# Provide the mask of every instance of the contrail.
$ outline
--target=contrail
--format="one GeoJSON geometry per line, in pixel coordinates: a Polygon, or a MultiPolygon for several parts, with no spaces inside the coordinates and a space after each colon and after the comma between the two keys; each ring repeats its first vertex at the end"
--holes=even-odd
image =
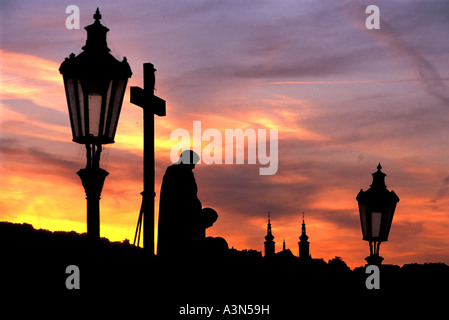
{"type": "MultiPolygon", "coordinates": [[[[402,79],[380,80],[347,80],[325,81],[289,81],[267,82],[257,83],[256,85],[262,86],[277,85],[293,85],[297,84],[304,85],[324,85],[357,84],[390,83],[414,82],[422,82],[422,78],[417,78],[413,79],[402,79]]],[[[448,81],[449,78],[439,78],[438,80],[444,81],[448,81]]],[[[431,80],[430,78],[426,80],[431,80]]]]}
{"type": "Polygon", "coordinates": [[[365,20],[360,18],[366,16],[365,11],[366,7],[355,0],[344,0],[342,8],[343,16],[355,27],[362,31],[366,34],[376,39],[385,46],[393,50],[401,59],[408,58],[413,64],[419,80],[427,93],[436,98],[445,106],[449,106],[449,100],[448,89],[444,82],[446,79],[441,77],[434,66],[423,56],[421,52],[400,38],[399,33],[390,25],[384,20],[380,19],[380,30],[367,30],[364,24],[365,20]]]}

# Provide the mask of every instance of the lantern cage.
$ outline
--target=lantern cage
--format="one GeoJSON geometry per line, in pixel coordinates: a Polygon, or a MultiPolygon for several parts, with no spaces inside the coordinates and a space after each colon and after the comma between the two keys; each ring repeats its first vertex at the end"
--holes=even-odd
{"type": "Polygon", "coordinates": [[[128,78],[133,74],[125,57],[121,62],[112,56],[106,42],[106,33],[110,30],[100,23],[101,15],[97,7],[94,17],[95,22],[85,28],[87,32],[87,40],[82,52],[76,56],[72,53],[61,65],[59,70],[63,77],[73,137],[73,141],[82,144],[96,145],[114,143],[114,139],[128,78]]]}
{"type": "Polygon", "coordinates": [[[373,182],[367,191],[360,190],[356,198],[358,202],[361,225],[362,228],[363,240],[370,241],[371,255],[378,255],[380,243],[383,242],[388,241],[388,238],[396,206],[399,201],[398,197],[394,191],[389,191],[385,183],[385,173],[381,172],[382,167],[379,162],[378,169],[373,175],[373,182]]]}

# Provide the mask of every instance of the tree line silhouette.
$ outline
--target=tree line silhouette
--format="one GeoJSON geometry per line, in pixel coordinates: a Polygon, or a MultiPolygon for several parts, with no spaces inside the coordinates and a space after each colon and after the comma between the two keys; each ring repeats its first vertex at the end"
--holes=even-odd
{"type": "Polygon", "coordinates": [[[131,245],[128,240],[113,243],[104,237],[93,246],[86,235],[73,232],[36,230],[29,224],[16,224],[0,221],[1,275],[1,287],[4,292],[25,293],[39,299],[49,294],[62,299],[70,299],[81,296],[96,297],[101,294],[110,295],[144,292],[145,287],[156,295],[150,302],[155,313],[159,312],[171,318],[177,318],[179,307],[186,303],[195,304],[246,303],[269,304],[275,320],[282,314],[291,315],[299,314],[298,301],[302,304],[321,302],[336,305],[349,300],[360,305],[379,299],[393,298],[398,296],[411,298],[441,296],[449,284],[449,267],[443,263],[407,264],[401,267],[393,265],[381,265],[381,290],[368,290],[365,286],[366,275],[364,266],[351,270],[340,257],[318,263],[301,263],[297,260],[285,259],[281,255],[274,259],[266,259],[255,251],[230,249],[220,255],[207,255],[193,259],[180,255],[168,260],[148,256],[143,249],[131,245]],[[66,269],[71,264],[80,268],[80,290],[69,290],[65,287],[66,269]]]}

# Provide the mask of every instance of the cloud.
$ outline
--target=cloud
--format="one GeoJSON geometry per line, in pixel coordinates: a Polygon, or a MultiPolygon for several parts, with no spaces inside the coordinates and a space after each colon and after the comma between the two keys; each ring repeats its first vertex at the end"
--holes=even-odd
{"type": "MultiPolygon", "coordinates": [[[[253,78],[262,81],[277,79],[302,79],[309,78],[320,79],[327,76],[343,75],[357,68],[357,61],[362,61],[363,53],[355,50],[343,52],[327,52],[317,50],[313,56],[293,55],[292,54],[286,55],[277,60],[265,59],[267,60],[257,64],[251,63],[247,65],[233,68],[232,75],[241,78],[253,78]]],[[[298,83],[301,84],[300,80],[298,83]]]]}
{"type": "Polygon", "coordinates": [[[2,90],[0,94],[0,99],[17,100],[27,99],[40,106],[44,106],[48,108],[59,110],[65,105],[65,98],[62,92],[64,92],[62,78],[58,70],[60,64],[38,56],[3,50],[0,50],[0,58],[2,62],[0,72],[1,72],[0,83],[2,90]]]}
{"type": "Polygon", "coordinates": [[[37,121],[41,123],[62,126],[66,127],[68,123],[68,114],[60,111],[37,105],[33,101],[25,99],[0,99],[0,103],[11,111],[19,113],[25,116],[27,119],[37,121]]]}
{"type": "Polygon", "coordinates": [[[24,170],[24,166],[38,168],[39,166],[42,172],[46,171],[48,175],[67,176],[68,171],[73,171],[77,166],[77,162],[59,157],[46,151],[42,148],[34,147],[22,147],[20,140],[12,138],[0,138],[0,155],[2,155],[5,162],[8,162],[10,169],[15,168],[20,168],[18,171],[24,170]]]}
{"type": "MultiPolygon", "coordinates": [[[[365,22],[361,17],[366,7],[358,1],[352,0],[344,1],[342,8],[343,14],[351,23],[368,36],[377,40],[386,48],[393,52],[398,60],[408,59],[413,66],[415,73],[419,78],[424,89],[428,94],[439,100],[442,106],[449,106],[449,98],[448,89],[444,79],[440,76],[439,72],[432,62],[425,57],[420,48],[412,45],[402,38],[402,32],[394,27],[392,23],[382,18],[383,14],[380,17],[380,29],[373,32],[366,29],[361,22],[365,22]]],[[[421,17],[425,15],[420,4],[415,2],[410,6],[416,8],[412,13],[419,12],[421,17]]],[[[401,13],[409,18],[411,15],[401,13]]],[[[428,19],[434,19],[434,14],[428,19]]]]}

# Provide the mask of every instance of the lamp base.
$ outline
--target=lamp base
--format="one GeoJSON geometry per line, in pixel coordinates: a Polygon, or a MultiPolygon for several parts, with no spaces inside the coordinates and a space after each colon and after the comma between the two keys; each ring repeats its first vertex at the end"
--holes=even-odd
{"type": "Polygon", "coordinates": [[[368,265],[375,265],[380,266],[384,258],[378,255],[371,255],[365,258],[366,262],[367,260],[368,265]]]}
{"type": "Polygon", "coordinates": [[[102,190],[106,176],[109,174],[106,170],[96,167],[91,166],[80,170],[77,173],[81,179],[83,186],[85,190],[87,203],[87,233],[89,240],[96,241],[100,239],[100,208],[99,203],[102,190]]]}

